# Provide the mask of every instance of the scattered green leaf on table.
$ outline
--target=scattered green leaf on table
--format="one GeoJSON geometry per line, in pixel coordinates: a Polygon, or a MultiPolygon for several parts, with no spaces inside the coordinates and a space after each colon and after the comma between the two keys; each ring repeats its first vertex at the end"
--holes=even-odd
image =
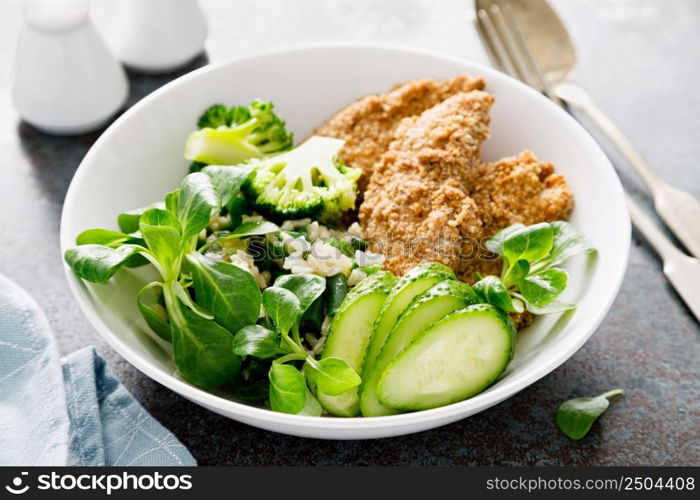
{"type": "Polygon", "coordinates": [[[574,440],[578,440],[584,437],[589,431],[594,423],[598,418],[608,407],[610,403],[609,398],[623,394],[623,389],[615,389],[592,398],[576,398],[565,402],[557,409],[556,420],[557,426],[569,437],[574,440]]]}

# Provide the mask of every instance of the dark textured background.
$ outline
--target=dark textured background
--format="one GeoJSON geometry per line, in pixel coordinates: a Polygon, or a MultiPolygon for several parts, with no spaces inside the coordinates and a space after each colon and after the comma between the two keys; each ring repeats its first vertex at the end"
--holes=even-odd
{"type": "MultiPolygon", "coordinates": [[[[19,122],[8,93],[14,46],[21,24],[16,0],[6,1],[0,21],[0,222],[3,243],[0,247],[0,271],[27,289],[42,305],[56,333],[62,354],[93,343],[140,402],[187,446],[201,464],[350,464],[617,465],[648,464],[700,464],[700,328],[665,280],[655,254],[635,235],[626,279],[611,312],[591,340],[565,364],[544,379],[492,409],[450,426],[410,436],[373,441],[327,442],[295,438],[261,431],[216,415],[189,402],[151,380],[129,365],[97,337],[68,291],[61,264],[58,236],[61,208],[68,185],[80,161],[99,133],[67,138],[46,136],[19,122]],[[572,443],[555,428],[553,415],[558,404],[571,397],[594,394],[619,386],[627,390],[583,441],[572,443]]],[[[577,79],[615,119],[663,177],[700,197],[700,104],[698,54],[700,50],[700,3],[696,0],[563,0],[554,2],[578,43],[580,63],[577,79]]],[[[202,3],[209,14],[211,34],[207,43],[208,59],[214,62],[247,51],[318,40],[376,40],[433,48],[477,60],[486,61],[471,25],[470,0],[357,0],[353,1],[209,0],[202,3]]],[[[189,69],[159,78],[132,74],[130,104],[189,69]]],[[[630,170],[612,154],[626,188],[649,209],[649,196],[630,170]]],[[[192,67],[206,63],[201,57],[192,67]]]]}

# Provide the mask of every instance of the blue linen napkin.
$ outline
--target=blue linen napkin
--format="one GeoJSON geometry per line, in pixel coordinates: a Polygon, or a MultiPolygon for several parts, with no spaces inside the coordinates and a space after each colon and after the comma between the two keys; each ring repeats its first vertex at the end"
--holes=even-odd
{"type": "Polygon", "coordinates": [[[35,301],[13,282],[0,274],[0,465],[99,466],[189,466],[197,464],[185,447],[166,429],[150,416],[112,374],[105,362],[92,347],[84,348],[60,360],[49,324],[35,301]]]}

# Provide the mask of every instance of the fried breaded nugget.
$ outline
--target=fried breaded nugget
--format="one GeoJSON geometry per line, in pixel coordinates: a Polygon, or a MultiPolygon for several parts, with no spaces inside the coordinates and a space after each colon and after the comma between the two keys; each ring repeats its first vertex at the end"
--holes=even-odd
{"type": "Polygon", "coordinates": [[[555,174],[553,164],[539,161],[533,152],[527,150],[516,156],[504,158],[494,163],[483,163],[477,167],[478,174],[470,194],[480,209],[484,227],[485,236],[489,237],[505,227],[517,222],[527,225],[568,219],[573,207],[573,196],[564,177],[559,174],[555,174]]]}
{"type": "Polygon", "coordinates": [[[343,139],[347,142],[339,154],[349,166],[362,168],[363,174],[358,183],[359,193],[363,193],[369,181],[373,168],[394,138],[395,129],[404,118],[417,115],[459,92],[466,92],[484,87],[483,78],[460,75],[449,80],[441,81],[430,79],[413,80],[399,86],[387,93],[367,96],[351,104],[337,113],[324,124],[313,132],[318,135],[343,139]]]}
{"type": "Polygon", "coordinates": [[[475,273],[500,275],[501,262],[485,249],[485,242],[499,231],[515,223],[529,225],[541,222],[552,222],[558,220],[568,220],[573,206],[573,196],[563,176],[554,173],[553,165],[538,160],[534,153],[526,150],[517,156],[505,158],[493,163],[483,163],[477,166],[477,174],[469,194],[477,206],[482,224],[481,244],[478,258],[469,261],[461,271],[461,279],[470,283],[475,281],[475,273]]]}
{"type": "Polygon", "coordinates": [[[474,181],[479,161],[480,145],[488,136],[488,111],[493,101],[491,94],[479,90],[454,95],[416,117],[405,120],[396,130],[396,137],[375,167],[360,210],[360,221],[372,250],[383,253],[386,257],[385,268],[399,275],[420,262],[438,261],[460,272],[465,265],[462,257],[468,253],[465,245],[472,245],[475,238],[482,234],[482,224],[477,206],[468,195],[468,188],[474,181]]]}

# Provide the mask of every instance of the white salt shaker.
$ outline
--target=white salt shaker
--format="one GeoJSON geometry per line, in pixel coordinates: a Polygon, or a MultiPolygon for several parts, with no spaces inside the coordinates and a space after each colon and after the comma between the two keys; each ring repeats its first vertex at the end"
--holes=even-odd
{"type": "Polygon", "coordinates": [[[93,19],[115,54],[127,67],[141,72],[154,74],[170,72],[188,63],[203,52],[205,39],[208,31],[205,17],[197,0],[93,0],[92,5],[93,19]]]}
{"type": "Polygon", "coordinates": [[[53,134],[76,134],[88,132],[105,124],[125,103],[128,93],[128,82],[123,69],[89,20],[89,0],[26,0],[24,4],[24,25],[18,42],[11,93],[14,104],[23,120],[41,130],[53,134]]]}

